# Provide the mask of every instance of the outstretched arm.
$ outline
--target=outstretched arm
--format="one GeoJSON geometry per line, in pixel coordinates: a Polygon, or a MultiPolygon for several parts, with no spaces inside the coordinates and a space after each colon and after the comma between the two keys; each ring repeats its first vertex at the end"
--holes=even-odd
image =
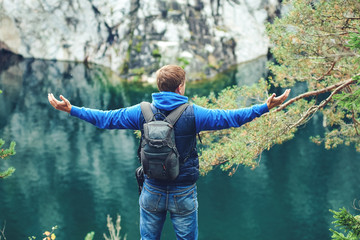
{"type": "Polygon", "coordinates": [[[50,103],[55,109],[69,113],[70,113],[72,106],[68,100],[64,97],[61,95],[60,94],[60,98],[62,101],[57,100],[52,93],[49,93],[48,95],[48,99],[50,103]]]}
{"type": "Polygon", "coordinates": [[[140,129],[140,118],[141,110],[139,104],[131,107],[123,108],[115,110],[104,111],[95,109],[83,108],[76,107],[71,105],[69,101],[61,95],[60,96],[61,101],[57,100],[52,93],[48,93],[48,99],[50,103],[55,109],[69,113],[72,116],[79,118],[88,122],[102,129],[132,129],[136,130],[140,129]]]}
{"type": "Polygon", "coordinates": [[[276,93],[271,95],[264,104],[254,105],[248,108],[236,109],[230,110],[214,109],[210,109],[204,108],[194,104],[194,110],[196,125],[197,132],[209,130],[219,130],[234,127],[239,127],[244,124],[251,121],[257,117],[259,117],[273,108],[283,103],[287,98],[290,92],[290,89],[287,89],[283,94],[276,98],[276,93]]]}

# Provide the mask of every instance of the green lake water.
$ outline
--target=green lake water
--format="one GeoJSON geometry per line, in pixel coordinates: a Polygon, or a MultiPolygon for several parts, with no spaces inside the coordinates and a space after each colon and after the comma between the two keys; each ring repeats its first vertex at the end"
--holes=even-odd
{"type": "MultiPolygon", "coordinates": [[[[5,225],[5,234],[8,240],[26,240],[30,235],[42,240],[42,233],[57,224],[57,239],[83,239],[88,232],[95,231],[95,239],[103,239],[102,234],[107,233],[106,222],[107,213],[115,219],[118,212],[122,218],[122,232],[127,234],[127,240],[139,239],[139,213],[137,185],[133,172],[138,165],[136,154],[138,140],[131,130],[102,130],[62,112],[54,110],[47,101],[47,93],[64,94],[74,105],[102,109],[114,109],[129,106],[144,100],[151,101],[151,93],[156,90],[155,86],[136,82],[126,82],[107,69],[97,66],[63,62],[32,60],[20,60],[10,55],[0,55],[0,89],[4,90],[0,97],[0,137],[8,142],[16,141],[16,155],[5,161],[0,161],[0,170],[12,165],[17,169],[12,177],[0,181],[0,229],[5,225]]],[[[279,240],[330,239],[333,218],[329,210],[345,207],[355,214],[360,214],[351,207],[354,199],[360,199],[360,155],[351,147],[341,146],[332,150],[327,150],[310,142],[309,136],[323,134],[321,115],[317,115],[308,123],[299,129],[295,138],[262,154],[260,166],[254,170],[241,166],[232,178],[218,168],[198,180],[199,218],[199,240],[247,239],[252,240],[279,240]]],[[[259,59],[222,74],[215,80],[187,84],[187,94],[190,98],[196,94],[203,96],[231,85],[251,84],[266,74],[265,59],[259,59]]],[[[164,228],[162,240],[175,239],[171,224],[168,220],[164,228]]],[[[291,97],[306,90],[301,86],[292,90],[291,97]]]]}

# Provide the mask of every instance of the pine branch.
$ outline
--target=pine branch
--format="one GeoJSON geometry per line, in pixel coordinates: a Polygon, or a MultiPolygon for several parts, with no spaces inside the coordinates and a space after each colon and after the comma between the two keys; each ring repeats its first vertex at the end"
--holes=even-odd
{"type": "Polygon", "coordinates": [[[348,82],[338,87],[332,92],[328,98],[323,101],[318,105],[313,106],[309,108],[305,114],[294,124],[289,127],[291,128],[296,127],[302,124],[302,122],[306,121],[308,118],[326,105],[328,104],[335,94],[336,94],[341,90],[353,82],[348,82]]]}
{"type": "MultiPolygon", "coordinates": [[[[16,154],[15,149],[16,142],[15,144],[15,142],[11,142],[10,145],[11,146],[7,149],[1,149],[0,152],[0,158],[4,159],[5,158],[9,156],[14,155],[16,154]]],[[[4,142],[1,138],[0,140],[0,147],[4,145],[5,141],[4,142]]]]}
{"type": "Polygon", "coordinates": [[[323,79],[324,77],[329,75],[332,70],[333,70],[335,65],[337,61],[334,61],[331,65],[327,72],[317,79],[315,80],[318,81],[319,81],[323,79]]]}
{"type": "Polygon", "coordinates": [[[15,171],[15,168],[11,167],[9,168],[5,171],[4,172],[0,172],[0,179],[4,179],[11,176],[15,171]]]}
{"type": "Polygon", "coordinates": [[[332,222],[337,227],[347,232],[348,232],[348,234],[346,238],[343,234],[331,229],[330,230],[334,233],[333,238],[334,239],[359,239],[360,235],[360,221],[346,210],[345,208],[340,208],[339,211],[330,210],[328,210],[334,214],[333,217],[338,220],[336,220],[332,222]]]}
{"type": "MultiPolygon", "coordinates": [[[[10,156],[15,155],[15,147],[16,143],[11,141],[10,146],[8,149],[1,149],[0,152],[0,159],[5,159],[10,156]]],[[[6,170],[7,171],[0,172],[0,179],[2,179],[6,178],[10,176],[15,172],[15,168],[11,167],[6,170]]],[[[0,148],[4,145],[5,141],[1,139],[0,140],[0,148]]]]}
{"type": "MultiPolygon", "coordinates": [[[[311,96],[315,96],[331,91],[335,89],[336,93],[347,86],[351,84],[355,83],[356,80],[353,79],[357,76],[360,76],[360,74],[358,74],[352,78],[338,83],[319,90],[308,92],[302,94],[295,97],[291,99],[285,103],[281,105],[276,109],[272,112],[278,112],[282,110],[291,104],[301,99],[306,98],[311,96]]],[[[328,102],[327,100],[326,105],[328,102]]]]}

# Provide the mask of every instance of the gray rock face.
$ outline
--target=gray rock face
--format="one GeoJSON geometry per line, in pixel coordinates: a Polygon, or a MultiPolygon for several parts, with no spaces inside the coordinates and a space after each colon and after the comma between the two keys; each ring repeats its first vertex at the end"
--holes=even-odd
{"type": "MultiPolygon", "coordinates": [[[[265,22],[274,16],[279,5],[278,0],[173,0],[123,0],[119,1],[111,0],[39,0],[35,1],[23,0],[0,0],[0,49],[5,49],[28,58],[32,58],[95,62],[109,67],[118,72],[128,74],[138,78],[144,73],[154,73],[160,66],[168,64],[176,64],[184,66],[187,72],[198,73],[189,76],[190,79],[211,75],[232,65],[258,58],[267,54],[269,46],[268,39],[265,32],[265,22]]],[[[146,76],[147,80],[151,80],[153,76],[146,76]]]]}

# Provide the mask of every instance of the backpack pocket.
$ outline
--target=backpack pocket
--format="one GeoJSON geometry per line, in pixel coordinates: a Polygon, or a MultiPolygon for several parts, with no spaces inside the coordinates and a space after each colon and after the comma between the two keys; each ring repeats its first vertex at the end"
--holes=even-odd
{"type": "Polygon", "coordinates": [[[141,155],[142,163],[145,174],[152,178],[162,180],[174,180],[178,176],[179,172],[179,162],[177,157],[175,153],[171,152],[165,153],[157,153],[149,152],[142,150],[141,155]]]}

